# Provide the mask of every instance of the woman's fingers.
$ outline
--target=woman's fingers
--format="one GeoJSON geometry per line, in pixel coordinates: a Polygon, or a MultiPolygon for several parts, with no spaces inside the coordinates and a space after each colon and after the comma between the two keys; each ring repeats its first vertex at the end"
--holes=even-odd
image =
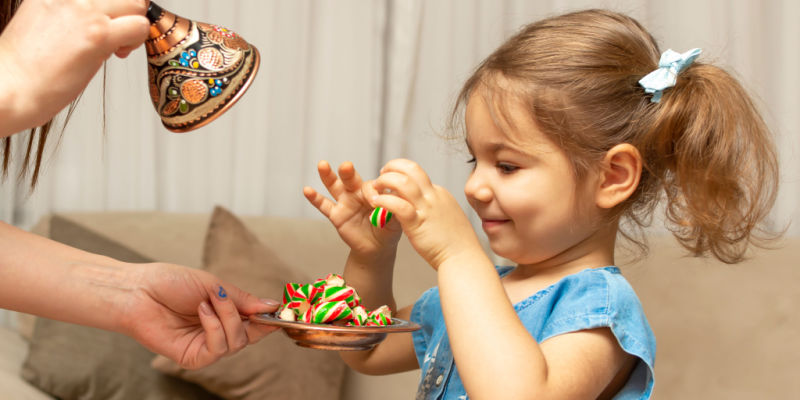
{"type": "Polygon", "coordinates": [[[254,323],[250,321],[244,321],[243,324],[246,330],[247,336],[250,344],[256,343],[269,334],[280,328],[278,327],[267,325],[260,323],[254,323]]]}
{"type": "MultiPolygon", "coordinates": [[[[211,296],[211,302],[218,318],[222,325],[227,345],[227,351],[232,353],[241,350],[249,343],[240,313],[234,300],[225,287],[217,284],[211,289],[214,291],[211,296]]],[[[231,293],[235,294],[239,290],[230,286],[231,293]]]]}
{"type": "Polygon", "coordinates": [[[111,18],[114,18],[131,15],[135,15],[144,16],[147,10],[149,1],[143,0],[96,0],[91,3],[93,3],[92,8],[98,10],[111,18]]]}
{"type": "Polygon", "coordinates": [[[110,25],[107,37],[107,43],[112,52],[119,54],[121,51],[126,57],[125,50],[128,53],[142,44],[148,36],[149,26],[149,22],[146,17],[135,15],[129,15],[115,18],[110,21],[110,25]]]}
{"type": "Polygon", "coordinates": [[[205,352],[201,349],[196,356],[197,360],[195,362],[201,364],[210,363],[226,354],[228,350],[228,346],[225,332],[221,322],[214,310],[208,303],[204,301],[198,307],[198,313],[201,325],[205,333],[205,352]]]}
{"type": "Polygon", "coordinates": [[[119,58],[123,59],[128,57],[138,46],[128,46],[120,48],[115,52],[115,55],[119,58]]]}

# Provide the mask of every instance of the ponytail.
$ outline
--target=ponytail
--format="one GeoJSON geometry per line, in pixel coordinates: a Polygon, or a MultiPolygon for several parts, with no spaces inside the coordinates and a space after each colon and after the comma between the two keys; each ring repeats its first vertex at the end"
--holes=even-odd
{"type": "Polygon", "coordinates": [[[742,260],[748,244],[759,244],[772,237],[759,227],[759,223],[766,217],[776,198],[778,179],[778,165],[775,149],[766,125],[746,91],[730,74],[715,66],[697,63],[689,67],[680,74],[676,86],[667,90],[661,102],[651,106],[656,107],[651,131],[639,136],[641,142],[636,145],[643,153],[645,171],[642,176],[664,189],[667,204],[665,210],[668,226],[678,241],[694,255],[711,254],[723,262],[734,263],[742,260]]]}

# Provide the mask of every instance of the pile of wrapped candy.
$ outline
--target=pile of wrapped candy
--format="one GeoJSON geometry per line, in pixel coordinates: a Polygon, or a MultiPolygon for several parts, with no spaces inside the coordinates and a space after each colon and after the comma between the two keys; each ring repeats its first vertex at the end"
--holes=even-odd
{"type": "Polygon", "coordinates": [[[319,279],[309,284],[287,283],[284,290],[282,304],[277,312],[278,317],[283,320],[320,324],[331,324],[335,322],[349,326],[384,326],[392,324],[391,311],[388,306],[384,305],[372,311],[367,311],[361,304],[361,300],[354,288],[348,286],[340,275],[334,274],[329,274],[323,279],[319,279]]]}

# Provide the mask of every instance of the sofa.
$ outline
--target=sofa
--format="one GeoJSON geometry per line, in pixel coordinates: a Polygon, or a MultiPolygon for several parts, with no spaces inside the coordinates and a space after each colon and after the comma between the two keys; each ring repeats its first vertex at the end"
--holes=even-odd
{"type": "MultiPolygon", "coordinates": [[[[716,399],[795,398],[800,391],[800,289],[800,239],[784,237],[773,249],[753,251],[747,261],[731,266],[708,259],[687,257],[671,237],[653,237],[647,258],[619,265],[639,295],[658,341],[654,399],[716,399]]],[[[257,216],[235,216],[219,208],[208,214],[140,212],[57,213],[44,218],[31,231],[63,243],[133,262],[164,261],[208,270],[215,262],[244,268],[255,263],[257,271],[296,278],[310,279],[341,271],[348,250],[326,220],[257,216]],[[212,236],[230,251],[214,262],[212,236]],[[218,219],[223,216],[229,224],[242,223],[234,235],[218,219]]],[[[256,398],[301,398],[308,395],[256,391],[251,381],[261,380],[264,387],[274,387],[296,377],[274,374],[277,363],[243,369],[231,363],[209,374],[194,375],[166,364],[124,336],[18,314],[16,323],[0,328],[0,398],[16,399],[93,398],[139,398],[160,399],[187,398],[256,398]],[[121,392],[140,389],[146,386],[154,393],[130,397],[121,392]],[[258,371],[259,377],[236,381],[243,371],[258,371]],[[125,360],[126,353],[137,355],[125,360]]],[[[419,376],[419,370],[388,376],[366,376],[344,368],[334,352],[298,348],[282,331],[265,337],[266,347],[248,346],[251,361],[259,362],[278,351],[298,352],[278,357],[327,368],[298,377],[295,388],[325,386],[327,398],[399,400],[413,398],[419,376]]],[[[435,274],[416,254],[405,240],[401,241],[393,289],[398,305],[409,304],[435,283],[435,274]]],[[[280,293],[253,293],[275,299],[280,293]]],[[[259,279],[247,274],[246,285],[259,279]]]]}

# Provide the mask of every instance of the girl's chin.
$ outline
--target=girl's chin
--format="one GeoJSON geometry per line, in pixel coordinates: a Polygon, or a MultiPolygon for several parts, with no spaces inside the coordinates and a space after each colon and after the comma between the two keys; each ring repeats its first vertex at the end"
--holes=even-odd
{"type": "Polygon", "coordinates": [[[547,258],[542,256],[541,254],[532,254],[529,247],[523,246],[521,249],[518,244],[514,243],[504,242],[500,240],[493,240],[489,239],[489,247],[495,255],[507,260],[516,265],[522,265],[535,264],[542,261],[547,258]]]}
{"type": "Polygon", "coordinates": [[[510,260],[513,255],[513,253],[508,243],[504,243],[498,240],[492,240],[490,237],[489,244],[491,249],[494,254],[500,257],[505,258],[510,260]]]}

